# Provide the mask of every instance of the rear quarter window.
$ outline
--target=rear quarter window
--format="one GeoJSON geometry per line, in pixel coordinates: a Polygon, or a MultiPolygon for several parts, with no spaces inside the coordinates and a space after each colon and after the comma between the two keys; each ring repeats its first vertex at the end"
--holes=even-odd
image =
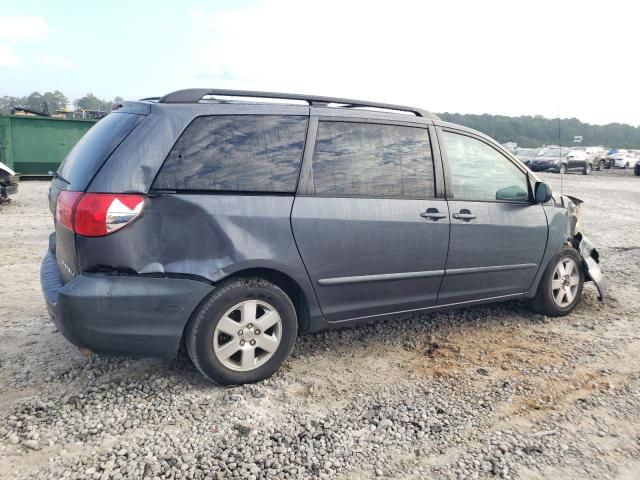
{"type": "Polygon", "coordinates": [[[94,125],[80,140],[69,153],[64,160],[58,170],[61,176],[70,182],[70,190],[83,191],[105,161],[118,146],[127,136],[145,117],[141,115],[125,113],[111,113],[94,125]]]}
{"type": "Polygon", "coordinates": [[[296,188],[306,134],[308,116],[256,115],[229,115],[225,116],[205,116],[196,118],[182,134],[168,155],[153,185],[154,189],[267,192],[294,193],[296,188]]]}

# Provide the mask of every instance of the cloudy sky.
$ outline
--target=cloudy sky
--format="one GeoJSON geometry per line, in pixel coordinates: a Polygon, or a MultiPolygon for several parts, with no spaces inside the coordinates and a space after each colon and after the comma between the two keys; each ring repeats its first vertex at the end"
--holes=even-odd
{"type": "Polygon", "coordinates": [[[186,87],[213,87],[302,92],[410,104],[436,111],[575,117],[590,123],[624,122],[640,126],[640,7],[630,0],[584,1],[399,1],[230,1],[185,0],[175,1],[71,1],[2,0],[0,11],[0,95],[22,96],[34,91],[61,90],[72,100],[90,91],[107,100],[119,95],[129,99],[158,95],[186,87]]]}

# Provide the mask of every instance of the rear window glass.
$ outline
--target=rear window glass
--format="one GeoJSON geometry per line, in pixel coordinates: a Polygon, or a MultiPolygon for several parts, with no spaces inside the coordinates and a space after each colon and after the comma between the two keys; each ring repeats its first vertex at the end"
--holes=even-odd
{"type": "Polygon", "coordinates": [[[313,174],[315,193],[322,196],[353,196],[387,198],[412,198],[419,199],[434,197],[434,172],[429,135],[427,129],[404,126],[345,122],[321,121],[319,125],[313,159],[313,174]]]}
{"type": "Polygon", "coordinates": [[[74,190],[84,190],[103,163],[126,137],[145,116],[125,113],[111,113],[94,125],[80,140],[65,158],[58,170],[61,176],[70,182],[69,189],[74,190]]]}
{"type": "Polygon", "coordinates": [[[295,191],[303,152],[307,125],[307,116],[252,115],[200,116],[189,125],[173,147],[159,173],[154,185],[155,189],[188,190],[204,190],[291,193],[295,191]]]}

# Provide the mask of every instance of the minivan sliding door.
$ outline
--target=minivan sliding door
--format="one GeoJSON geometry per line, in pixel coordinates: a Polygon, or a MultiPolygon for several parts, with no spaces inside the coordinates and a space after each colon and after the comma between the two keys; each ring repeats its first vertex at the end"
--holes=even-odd
{"type": "Polygon", "coordinates": [[[292,212],[292,225],[295,239],[325,317],[331,322],[417,309],[435,305],[444,271],[448,245],[450,219],[445,199],[436,197],[436,172],[427,125],[405,124],[348,117],[312,117],[311,125],[317,124],[313,145],[307,145],[309,155],[305,154],[305,161],[311,161],[302,170],[301,181],[292,212]]]}

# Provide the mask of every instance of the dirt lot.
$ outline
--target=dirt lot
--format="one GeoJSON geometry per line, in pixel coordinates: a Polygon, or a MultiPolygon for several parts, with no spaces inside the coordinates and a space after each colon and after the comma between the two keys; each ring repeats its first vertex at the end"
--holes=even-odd
{"type": "MultiPolygon", "coordinates": [[[[188,361],[99,357],[85,358],[61,337],[47,318],[40,291],[38,271],[52,225],[46,202],[47,182],[23,182],[12,203],[0,206],[0,478],[375,478],[640,478],[640,238],[640,181],[629,170],[565,176],[564,192],[585,199],[583,228],[600,251],[603,267],[610,283],[610,296],[604,304],[598,302],[593,285],[586,285],[583,299],[572,315],[554,320],[532,314],[519,302],[395,318],[350,330],[329,332],[299,339],[291,359],[275,377],[258,385],[226,389],[206,384],[188,361]]],[[[559,175],[543,175],[559,191],[559,175]]]]}

